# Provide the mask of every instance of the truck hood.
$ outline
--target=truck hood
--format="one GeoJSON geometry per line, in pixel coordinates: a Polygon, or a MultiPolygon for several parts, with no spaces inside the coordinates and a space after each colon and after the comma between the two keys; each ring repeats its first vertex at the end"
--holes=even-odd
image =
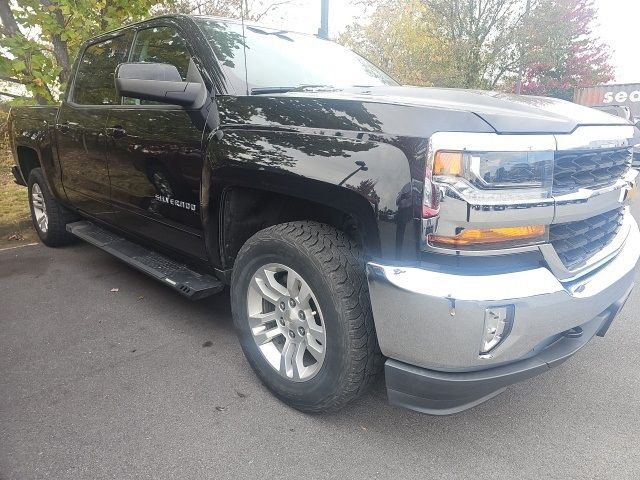
{"type": "Polygon", "coordinates": [[[623,119],[586,107],[562,100],[546,97],[517,95],[491,91],[393,86],[383,87],[359,87],[296,92],[285,94],[298,96],[360,101],[364,102],[435,108],[470,112],[480,117],[498,133],[571,133],[578,125],[629,125],[623,119]]]}

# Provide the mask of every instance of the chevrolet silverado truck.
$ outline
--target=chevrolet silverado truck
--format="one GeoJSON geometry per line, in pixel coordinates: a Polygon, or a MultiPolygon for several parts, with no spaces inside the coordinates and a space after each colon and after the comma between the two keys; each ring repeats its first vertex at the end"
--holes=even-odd
{"type": "Polygon", "coordinates": [[[334,411],[354,399],[384,370],[390,403],[430,414],[452,414],[488,400],[511,384],[547,371],[566,360],[595,336],[603,336],[631,292],[640,254],[640,232],[627,207],[635,192],[638,172],[631,168],[631,146],[638,142],[638,131],[626,121],[592,109],[554,99],[481,91],[405,87],[348,49],[319,38],[238,21],[192,16],[165,16],[131,25],[92,39],[82,47],[61,106],[12,108],[10,125],[16,182],[27,186],[34,227],[45,246],[59,247],[78,237],[110,253],[193,300],[215,294],[228,285],[240,345],[257,376],[279,399],[304,412],[334,411]]]}

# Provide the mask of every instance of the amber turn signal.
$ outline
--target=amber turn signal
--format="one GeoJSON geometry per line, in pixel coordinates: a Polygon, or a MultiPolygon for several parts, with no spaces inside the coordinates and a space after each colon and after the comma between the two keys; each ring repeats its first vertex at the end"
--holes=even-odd
{"type": "Polygon", "coordinates": [[[434,235],[429,235],[428,240],[430,244],[451,247],[459,247],[492,244],[501,244],[505,242],[520,242],[526,239],[526,243],[532,243],[538,240],[544,240],[546,233],[546,227],[543,225],[534,225],[530,226],[508,227],[481,229],[466,229],[455,236],[449,237],[434,235]]]}
{"type": "Polygon", "coordinates": [[[461,176],[463,173],[463,152],[457,151],[438,151],[436,154],[434,159],[433,174],[435,176],[445,175],[450,176],[461,176]]]}

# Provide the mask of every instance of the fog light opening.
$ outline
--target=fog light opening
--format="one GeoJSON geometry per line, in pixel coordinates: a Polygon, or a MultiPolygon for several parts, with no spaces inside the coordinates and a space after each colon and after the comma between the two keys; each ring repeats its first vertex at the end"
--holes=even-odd
{"type": "Polygon", "coordinates": [[[486,354],[499,345],[509,334],[511,330],[513,321],[515,306],[513,305],[486,308],[484,318],[484,326],[482,342],[480,350],[481,355],[486,354]]]}
{"type": "Polygon", "coordinates": [[[579,338],[583,335],[583,330],[581,326],[577,326],[577,327],[572,328],[563,332],[562,335],[568,338],[579,338]]]}

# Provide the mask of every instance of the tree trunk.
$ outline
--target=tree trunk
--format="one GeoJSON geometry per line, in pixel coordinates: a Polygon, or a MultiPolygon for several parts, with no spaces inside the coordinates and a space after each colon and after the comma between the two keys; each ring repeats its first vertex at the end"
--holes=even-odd
{"type": "Polygon", "coordinates": [[[105,20],[105,16],[109,7],[111,6],[111,1],[109,0],[105,0],[105,4],[103,9],[101,9],[101,30],[103,31],[107,31],[109,26],[107,21],[105,20]]]}
{"type": "Polygon", "coordinates": [[[9,0],[0,0],[0,20],[2,23],[3,29],[3,33],[8,37],[16,35],[21,33],[18,25],[13,14],[9,5],[9,0]]]}
{"type": "MultiPolygon", "coordinates": [[[[70,64],[68,48],[66,41],[62,40],[60,34],[52,33],[51,36],[51,41],[53,46],[53,50],[56,62],[61,69],[61,71],[58,77],[61,83],[66,83],[70,75],[70,64]]],[[[64,18],[59,8],[57,8],[51,13],[61,31],[64,30],[65,26],[64,18]]],[[[52,6],[51,0],[41,0],[41,5],[48,9],[52,6]]]]}
{"type": "MultiPolygon", "coordinates": [[[[59,75],[59,79],[61,83],[66,83],[70,76],[70,72],[71,68],[67,43],[61,39],[60,35],[56,34],[52,36],[52,43],[54,51],[54,55],[58,64],[61,68],[61,71],[59,75]]],[[[59,25],[64,26],[64,20],[60,11],[56,9],[54,16],[59,25]]]]}

